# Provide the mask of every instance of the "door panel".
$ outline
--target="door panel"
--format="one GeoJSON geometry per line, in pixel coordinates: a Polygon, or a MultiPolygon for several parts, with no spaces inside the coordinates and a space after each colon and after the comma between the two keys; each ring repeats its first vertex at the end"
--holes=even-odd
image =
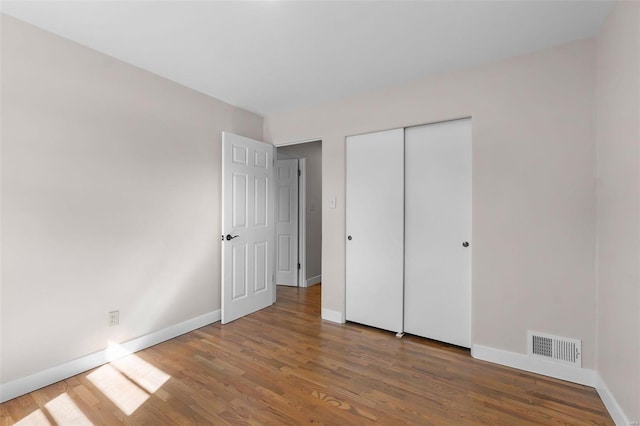
{"type": "Polygon", "coordinates": [[[352,321],[400,333],[403,328],[403,260],[404,244],[403,191],[404,171],[403,128],[349,137],[346,141],[346,230],[351,239],[346,241],[346,319],[352,321]]]}
{"type": "Polygon", "coordinates": [[[285,224],[290,224],[291,210],[290,203],[291,205],[291,195],[290,197],[291,188],[288,186],[278,186],[278,222],[285,224]]]}
{"type": "Polygon", "coordinates": [[[223,133],[222,164],[222,230],[224,234],[235,238],[228,240],[224,238],[222,242],[222,324],[226,323],[273,304],[274,298],[273,277],[275,221],[273,210],[273,145],[228,133],[223,133]]]}
{"type": "Polygon", "coordinates": [[[240,245],[235,243],[232,248],[232,263],[233,273],[232,282],[233,290],[232,301],[246,296],[247,292],[247,279],[246,274],[247,252],[247,248],[246,244],[240,245]]]}
{"type": "Polygon", "coordinates": [[[406,332],[470,348],[471,276],[471,246],[464,248],[462,243],[471,239],[471,118],[422,126],[407,128],[405,138],[405,290],[404,327],[406,332]]]}
{"type": "Polygon", "coordinates": [[[268,276],[269,272],[268,263],[268,255],[267,244],[264,242],[257,242],[254,246],[254,259],[255,265],[254,269],[255,273],[254,285],[255,283],[254,291],[257,293],[262,292],[267,290],[268,276]]]}
{"type": "Polygon", "coordinates": [[[267,222],[269,216],[268,211],[270,207],[267,202],[269,189],[268,186],[270,181],[265,177],[255,177],[255,207],[254,226],[263,227],[269,226],[267,222]]]}
{"type": "Polygon", "coordinates": [[[275,171],[277,192],[277,215],[276,225],[277,241],[276,254],[277,258],[276,281],[278,285],[298,286],[298,207],[299,184],[298,177],[298,159],[284,159],[276,161],[275,171]]]}
{"type": "Polygon", "coordinates": [[[241,228],[246,226],[247,210],[246,202],[247,186],[247,175],[243,174],[234,174],[231,175],[233,180],[232,189],[232,199],[231,204],[233,213],[232,227],[237,228],[241,228]]]}

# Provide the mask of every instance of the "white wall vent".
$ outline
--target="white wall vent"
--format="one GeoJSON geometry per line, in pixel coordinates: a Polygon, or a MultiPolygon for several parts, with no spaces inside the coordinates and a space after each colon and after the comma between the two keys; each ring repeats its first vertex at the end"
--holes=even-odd
{"type": "Polygon", "coordinates": [[[581,367],[582,355],[581,344],[581,340],[547,334],[528,330],[528,355],[537,358],[565,364],[569,364],[577,367],[581,367]]]}

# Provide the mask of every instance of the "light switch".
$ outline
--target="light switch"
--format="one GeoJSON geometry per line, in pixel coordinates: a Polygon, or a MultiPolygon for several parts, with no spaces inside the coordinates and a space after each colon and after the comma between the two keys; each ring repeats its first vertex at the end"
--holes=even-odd
{"type": "Polygon", "coordinates": [[[335,209],[336,207],[337,199],[336,201],[336,196],[332,196],[330,199],[329,203],[329,207],[332,209],[335,209]]]}

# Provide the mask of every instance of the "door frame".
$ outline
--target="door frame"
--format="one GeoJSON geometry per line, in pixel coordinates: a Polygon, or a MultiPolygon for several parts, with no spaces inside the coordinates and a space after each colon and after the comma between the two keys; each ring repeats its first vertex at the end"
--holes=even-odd
{"type": "MultiPolygon", "coordinates": [[[[299,201],[301,208],[299,208],[299,257],[301,266],[300,271],[299,287],[310,287],[321,282],[322,272],[324,268],[324,257],[321,258],[320,273],[321,271],[320,280],[314,280],[313,284],[309,285],[306,276],[307,267],[306,256],[307,222],[306,224],[306,205],[307,195],[306,191],[307,175],[307,167],[306,158],[302,158],[295,156],[299,158],[299,166],[301,175],[299,185],[300,190],[299,195],[299,201]]],[[[324,223],[326,211],[323,207],[325,196],[325,184],[324,173],[325,167],[324,150],[322,150],[321,163],[322,163],[321,172],[321,183],[322,198],[320,199],[321,215],[321,222],[324,223]]],[[[319,142],[322,148],[323,142],[323,138],[318,137],[308,139],[278,143],[273,142],[277,152],[278,148],[294,145],[301,145],[306,143],[319,142]]],[[[323,239],[321,236],[321,244],[323,239]]],[[[321,254],[323,250],[321,246],[321,254]]],[[[316,279],[318,276],[312,278],[316,279]]]]}
{"type": "Polygon", "coordinates": [[[298,270],[298,287],[307,287],[306,276],[306,158],[298,158],[299,176],[299,183],[298,188],[299,192],[298,199],[298,260],[300,267],[298,270]]]}

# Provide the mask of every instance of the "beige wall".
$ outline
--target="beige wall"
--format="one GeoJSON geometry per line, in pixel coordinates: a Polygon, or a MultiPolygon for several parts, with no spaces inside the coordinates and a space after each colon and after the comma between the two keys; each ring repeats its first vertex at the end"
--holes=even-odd
{"type": "Polygon", "coordinates": [[[631,421],[640,421],[640,3],[622,2],[617,4],[605,23],[598,38],[598,86],[597,125],[598,183],[598,318],[598,370],[605,383],[631,421]]]}
{"type": "Polygon", "coordinates": [[[2,97],[1,147],[2,165],[1,382],[7,382],[105,348],[108,341],[121,342],[220,309],[220,175],[221,130],[262,139],[262,118],[3,15],[1,23],[2,97]],[[107,328],[107,312],[120,309],[120,326],[107,328]]]}
{"type": "Polygon", "coordinates": [[[526,353],[526,333],[529,329],[583,339],[583,367],[596,368],[594,247],[595,243],[595,120],[596,46],[593,40],[572,43],[495,63],[415,81],[407,84],[305,109],[270,116],[265,119],[265,138],[276,144],[315,138],[322,139],[323,181],[323,309],[345,312],[345,137],[354,134],[469,116],[473,116],[473,190],[472,343],[520,353],[526,353]],[[337,209],[328,208],[329,199],[335,195],[338,201],[337,209]]]}
{"type": "Polygon", "coordinates": [[[296,155],[299,158],[306,158],[306,204],[305,208],[306,220],[306,278],[309,279],[321,275],[322,221],[322,141],[316,141],[300,144],[296,144],[278,148],[278,153],[283,152],[296,155]]]}

